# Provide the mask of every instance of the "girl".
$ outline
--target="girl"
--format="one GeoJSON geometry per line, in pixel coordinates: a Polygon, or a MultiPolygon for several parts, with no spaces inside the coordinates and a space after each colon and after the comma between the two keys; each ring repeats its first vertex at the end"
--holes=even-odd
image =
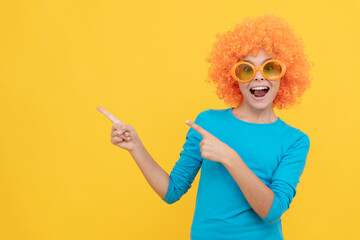
{"type": "Polygon", "coordinates": [[[211,53],[207,60],[211,65],[209,69],[209,80],[215,84],[219,98],[224,100],[226,104],[236,106],[224,109],[208,109],[199,113],[194,122],[186,121],[190,128],[178,160],[169,175],[155,162],[145,148],[133,127],[120,121],[107,111],[98,106],[98,110],[106,115],[114,123],[111,133],[111,142],[115,145],[128,150],[151,186],[166,203],[171,204],[178,201],[188,190],[201,167],[201,172],[194,215],[190,235],[192,240],[261,239],[283,239],[281,217],[288,208],[296,194],[296,187],[304,170],[310,143],[309,137],[302,131],[287,124],[275,114],[273,108],[283,109],[298,103],[301,96],[310,85],[311,78],[309,74],[310,62],[305,58],[301,39],[295,35],[286,22],[276,16],[270,14],[262,17],[246,18],[241,25],[236,25],[234,30],[217,36],[219,40],[214,45],[211,53]]]}

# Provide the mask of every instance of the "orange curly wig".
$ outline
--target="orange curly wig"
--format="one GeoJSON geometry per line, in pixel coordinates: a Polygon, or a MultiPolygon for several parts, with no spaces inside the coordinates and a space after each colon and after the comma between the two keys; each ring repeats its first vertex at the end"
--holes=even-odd
{"type": "Polygon", "coordinates": [[[261,17],[249,17],[245,18],[242,24],[236,24],[234,31],[229,31],[223,34],[216,34],[218,41],[213,44],[213,48],[209,56],[206,60],[210,65],[206,82],[213,82],[216,86],[216,93],[220,99],[224,99],[224,101],[227,105],[231,105],[239,106],[243,99],[238,83],[231,76],[230,70],[233,65],[251,52],[253,56],[257,55],[259,48],[263,49],[269,54],[274,55],[286,65],[286,72],[282,80],[277,94],[271,106],[281,109],[285,109],[301,101],[300,98],[304,92],[310,85],[312,77],[309,72],[313,63],[308,61],[304,53],[304,49],[302,40],[300,36],[296,36],[293,31],[285,21],[271,13],[261,17]]]}

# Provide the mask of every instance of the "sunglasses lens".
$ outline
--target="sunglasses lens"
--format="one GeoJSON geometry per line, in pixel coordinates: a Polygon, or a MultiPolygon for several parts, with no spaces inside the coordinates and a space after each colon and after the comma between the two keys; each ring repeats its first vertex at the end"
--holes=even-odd
{"type": "Polygon", "coordinates": [[[249,80],[252,76],[254,72],[253,68],[250,65],[246,64],[241,64],[236,67],[235,72],[236,76],[241,80],[249,80]]]}
{"type": "Polygon", "coordinates": [[[263,72],[266,77],[270,79],[274,79],[278,77],[282,72],[283,70],[280,64],[279,64],[275,62],[270,62],[266,64],[263,69],[263,72]]]}

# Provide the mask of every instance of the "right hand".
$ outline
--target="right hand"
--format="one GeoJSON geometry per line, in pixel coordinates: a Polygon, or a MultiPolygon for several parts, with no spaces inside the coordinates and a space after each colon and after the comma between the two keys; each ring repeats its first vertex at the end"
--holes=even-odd
{"type": "Polygon", "coordinates": [[[101,107],[97,107],[97,110],[104,114],[107,117],[113,122],[113,126],[112,127],[110,137],[111,135],[111,143],[121,148],[131,151],[141,144],[141,140],[139,138],[137,133],[134,128],[130,125],[126,124],[118,119],[109,112],[101,107]]]}

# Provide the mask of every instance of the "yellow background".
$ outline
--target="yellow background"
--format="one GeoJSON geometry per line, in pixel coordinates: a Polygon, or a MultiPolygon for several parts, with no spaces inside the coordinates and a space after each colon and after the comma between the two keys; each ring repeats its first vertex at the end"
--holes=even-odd
{"type": "Polygon", "coordinates": [[[199,112],[210,108],[217,109],[230,107],[217,98],[214,88],[205,82],[208,66],[204,59],[209,53],[217,33],[227,32],[246,17],[273,13],[285,19],[304,40],[306,54],[314,64],[312,87],[306,91],[301,104],[289,110],[275,110],[277,115],[289,124],[306,132],[312,141],[307,163],[298,188],[298,192],[289,209],[282,217],[284,239],[360,239],[359,227],[360,165],[359,43],[360,9],[359,1],[237,1],[65,1],[2,1],[0,8],[1,37],[0,41],[1,137],[0,148],[0,239],[189,239],[200,171],[190,190],[176,203],[168,205],[154,192],[127,151],[111,144],[110,139],[111,121],[95,109],[99,105],[126,123],[133,125],[152,157],[169,173],[179,157],[189,126],[184,123],[186,119],[193,120],[199,112]]]}

